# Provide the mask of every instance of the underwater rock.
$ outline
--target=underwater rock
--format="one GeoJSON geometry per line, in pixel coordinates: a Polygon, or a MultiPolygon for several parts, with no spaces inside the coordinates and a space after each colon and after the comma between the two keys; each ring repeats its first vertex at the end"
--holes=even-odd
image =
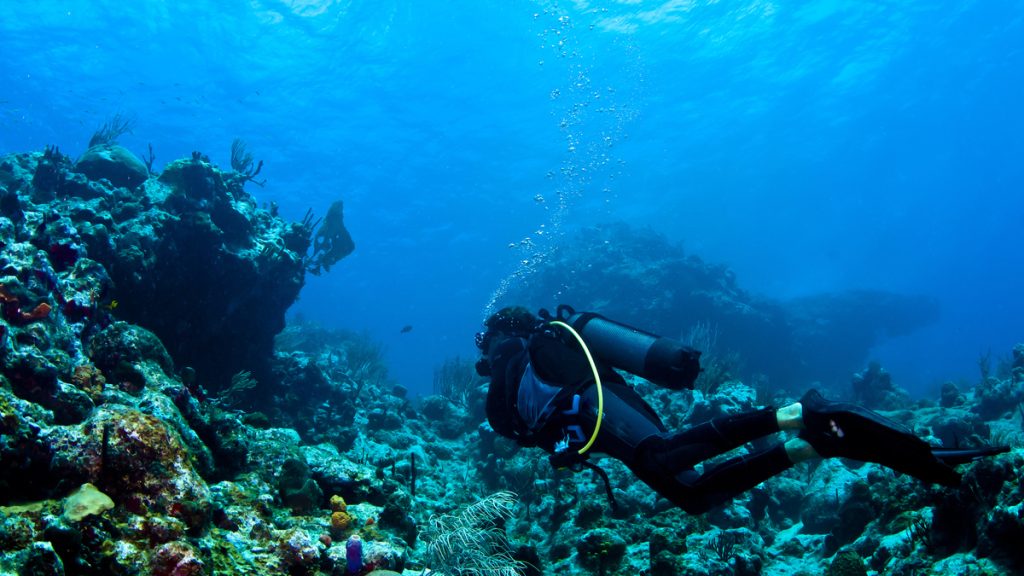
{"type": "Polygon", "coordinates": [[[138,214],[118,224],[122,233],[113,239],[116,248],[113,262],[105,262],[117,287],[120,317],[154,331],[169,347],[169,351],[178,363],[192,367],[214,392],[227,384],[233,374],[249,369],[259,382],[267,376],[274,336],[284,327],[284,312],[295,299],[304,281],[303,256],[285,247],[284,238],[302,224],[289,224],[256,207],[255,202],[237,180],[229,178],[200,157],[170,163],[148,195],[152,206],[141,205],[138,214]]]}
{"type": "Polygon", "coordinates": [[[102,303],[113,287],[113,283],[103,266],[97,262],[88,258],[82,257],[76,260],[65,273],[60,273],[61,285],[60,296],[58,300],[60,308],[68,322],[90,322],[94,321],[105,322],[104,312],[110,310],[109,305],[105,309],[102,303]]]}
{"type": "Polygon", "coordinates": [[[412,508],[412,502],[402,499],[400,495],[405,494],[397,491],[386,502],[379,516],[379,522],[381,527],[393,532],[399,536],[409,545],[414,544],[419,532],[416,520],[410,512],[412,508]]]}
{"type": "Polygon", "coordinates": [[[46,252],[49,262],[56,272],[62,271],[71,267],[81,258],[85,256],[85,249],[82,240],[70,218],[57,214],[43,219],[42,223],[34,230],[30,241],[34,246],[46,252]]]}
{"type": "Polygon", "coordinates": [[[733,380],[725,382],[718,387],[714,394],[703,394],[698,391],[693,392],[694,399],[682,421],[690,425],[699,424],[720,416],[732,415],[757,409],[757,393],[755,389],[741,382],[733,380]]]}
{"type": "Polygon", "coordinates": [[[283,463],[278,474],[277,486],[284,504],[296,514],[307,514],[319,507],[324,497],[323,492],[317,483],[311,478],[309,466],[302,460],[295,458],[290,458],[283,463]]]}
{"type": "Polygon", "coordinates": [[[0,504],[38,500],[53,496],[49,491],[53,481],[39,481],[50,478],[50,462],[52,458],[52,448],[45,432],[54,422],[53,413],[36,404],[16,397],[0,377],[0,504]]]}
{"type": "Polygon", "coordinates": [[[393,431],[401,428],[404,422],[400,416],[396,413],[383,410],[379,408],[375,408],[367,413],[367,420],[369,426],[376,429],[393,431]]]}
{"type": "Polygon", "coordinates": [[[992,509],[988,516],[984,520],[984,525],[981,531],[978,546],[978,555],[983,556],[990,556],[1017,572],[1024,570],[1024,549],[1021,545],[1024,540],[1024,505],[1019,503],[1011,506],[998,505],[992,509]]]}
{"type": "Polygon", "coordinates": [[[277,508],[274,486],[262,480],[258,474],[250,472],[241,475],[234,481],[223,481],[210,486],[213,510],[213,524],[222,530],[226,530],[244,535],[255,545],[263,546],[269,543],[272,536],[271,522],[277,508]]]}
{"type": "Polygon", "coordinates": [[[35,521],[25,513],[29,511],[22,507],[0,508],[0,551],[6,552],[22,549],[30,545],[37,538],[38,532],[35,521]]]}
{"type": "MultiPolygon", "coordinates": [[[[184,387],[168,378],[164,379],[159,371],[148,373],[147,379],[159,385],[145,390],[138,397],[130,397],[135,407],[157,418],[171,428],[185,446],[191,462],[198,473],[205,478],[213,477],[221,467],[237,466],[237,463],[227,462],[222,459],[226,452],[223,443],[227,441],[223,435],[231,435],[238,430],[208,430],[204,428],[206,424],[198,413],[195,399],[185,391],[184,387]],[[207,443],[210,438],[215,444],[211,446],[207,443]]],[[[209,412],[216,415],[221,413],[214,411],[209,412]]]]}
{"type": "Polygon", "coordinates": [[[173,362],[162,342],[150,331],[123,321],[117,321],[99,332],[90,342],[90,354],[94,363],[103,373],[107,381],[129,383],[120,387],[126,391],[139,392],[146,386],[146,379],[142,366],[151,361],[166,375],[173,375],[173,362]]]}
{"type": "Polygon", "coordinates": [[[682,573],[682,561],[672,554],[666,551],[662,551],[656,554],[652,554],[649,574],[652,576],[676,576],[682,573]]]}
{"type": "Polygon", "coordinates": [[[765,505],[765,512],[775,525],[785,528],[792,526],[800,517],[800,512],[805,492],[807,488],[804,481],[786,476],[779,476],[772,482],[764,484],[763,488],[768,495],[768,499],[765,505]]]}
{"type": "Polygon", "coordinates": [[[944,491],[937,494],[934,504],[931,527],[931,546],[940,555],[970,550],[977,545],[978,533],[978,522],[984,512],[982,503],[973,498],[962,489],[955,491],[944,491]]]}
{"type": "Polygon", "coordinates": [[[443,439],[454,439],[470,432],[477,427],[477,422],[470,422],[464,407],[457,405],[447,398],[439,395],[431,395],[422,399],[419,410],[424,416],[429,427],[437,433],[443,439]]]}
{"type": "MultiPolygon", "coordinates": [[[[951,555],[945,558],[939,558],[930,567],[930,574],[945,575],[995,575],[1010,574],[1003,567],[986,558],[978,558],[972,553],[961,553],[951,555]]],[[[907,571],[911,574],[920,572],[907,571]]]]}
{"type": "Polygon", "coordinates": [[[627,546],[625,541],[613,531],[605,528],[601,528],[588,531],[583,536],[576,544],[577,556],[578,563],[585,568],[603,573],[607,571],[614,571],[624,558],[627,546]]]}
{"type": "MultiPolygon", "coordinates": [[[[1020,544],[1024,539],[1024,484],[1020,472],[1024,467],[1024,455],[1020,452],[1015,452],[981,462],[971,468],[965,476],[965,481],[977,487],[982,497],[987,495],[991,500],[981,502],[968,501],[979,522],[977,532],[977,556],[990,558],[1015,572],[1024,569],[1024,549],[1020,544]],[[997,500],[994,495],[1003,496],[997,500]]],[[[960,494],[966,499],[967,494],[960,494]]]]}
{"type": "Polygon", "coordinates": [[[583,497],[577,505],[575,509],[575,526],[582,529],[590,529],[594,528],[596,523],[603,516],[604,510],[603,503],[592,497],[583,497]]]}
{"type": "Polygon", "coordinates": [[[132,153],[122,146],[115,144],[101,144],[90,148],[84,152],[75,165],[75,170],[84,174],[92,180],[106,179],[116,187],[134,188],[148,179],[149,175],[148,169],[144,163],[132,153]]]}
{"type": "Polygon", "coordinates": [[[34,348],[26,348],[18,352],[11,354],[7,357],[3,369],[3,373],[10,385],[13,392],[19,397],[42,406],[52,408],[55,404],[59,388],[58,375],[58,369],[34,348]]]}
{"type": "Polygon", "coordinates": [[[305,530],[291,529],[285,531],[278,539],[276,550],[280,563],[285,572],[292,574],[313,574],[320,563],[321,552],[318,546],[305,530]]]}
{"type": "Polygon", "coordinates": [[[856,481],[851,484],[846,497],[838,508],[838,521],[833,527],[826,541],[825,551],[826,555],[852,542],[861,536],[868,524],[876,518],[878,513],[872,500],[869,485],[863,481],[856,481]]]}
{"type": "Polygon", "coordinates": [[[687,550],[685,538],[668,529],[656,529],[651,534],[649,545],[650,556],[653,558],[661,552],[669,552],[670,554],[677,555],[685,553],[687,550]]]}
{"type": "Polygon", "coordinates": [[[362,553],[364,569],[368,567],[385,571],[387,570],[400,572],[404,571],[406,552],[399,547],[389,542],[381,540],[364,540],[362,553]]]}
{"type": "Polygon", "coordinates": [[[194,547],[186,541],[179,540],[162,544],[156,551],[152,558],[150,566],[150,575],[155,576],[198,576],[206,574],[205,566],[194,547]]]}
{"type": "Polygon", "coordinates": [[[243,428],[242,418],[237,415],[217,410],[200,411],[198,402],[183,386],[176,391],[164,389],[165,393],[170,392],[175,405],[181,413],[189,430],[179,432],[192,451],[201,456],[197,463],[197,469],[208,481],[213,482],[235,477],[249,466],[249,449],[241,432],[243,428]]]}
{"type": "Polygon", "coordinates": [[[542,576],[545,572],[546,565],[541,558],[537,544],[519,544],[511,553],[513,559],[519,562],[522,572],[522,576],[542,576]]]}
{"type": "Polygon", "coordinates": [[[281,428],[258,428],[244,427],[238,431],[239,436],[248,448],[249,467],[265,482],[269,484],[276,484],[276,473],[287,459],[306,459],[299,447],[302,443],[301,439],[297,432],[291,429],[281,428]]]}
{"type": "Polygon", "coordinates": [[[973,448],[982,446],[991,434],[991,428],[978,414],[963,408],[949,408],[933,413],[929,411],[917,412],[917,425],[930,428],[933,436],[937,439],[942,446],[949,448],[973,448]]]}
{"type": "Polygon", "coordinates": [[[1001,379],[991,376],[983,379],[975,388],[974,393],[975,404],[971,409],[976,412],[985,420],[993,420],[1016,410],[1018,405],[1024,402],[1024,389],[1011,379],[1001,379]]]}
{"type": "Polygon", "coordinates": [[[202,529],[209,521],[210,499],[208,487],[194,468],[193,458],[178,435],[162,421],[153,416],[125,406],[107,405],[101,407],[82,425],[55,429],[51,439],[54,452],[52,472],[68,481],[82,479],[97,485],[119,505],[136,514],[163,513],[180,519],[192,530],[202,529]]]}
{"type": "Polygon", "coordinates": [[[750,510],[736,501],[734,501],[713,509],[705,513],[705,517],[711,525],[723,529],[730,529],[752,527],[753,521],[750,510]]]}
{"type": "Polygon", "coordinates": [[[76,424],[82,422],[94,408],[94,401],[88,394],[80,390],[73,385],[58,381],[58,390],[52,408],[57,424],[76,424]]]}
{"type": "Polygon", "coordinates": [[[963,405],[966,401],[965,397],[960,391],[958,387],[952,382],[947,382],[942,385],[940,392],[940,406],[944,408],[950,408],[963,405]]]}
{"type": "Polygon", "coordinates": [[[811,482],[806,488],[800,517],[803,524],[803,531],[807,533],[827,534],[831,532],[839,520],[839,509],[842,502],[848,499],[852,486],[858,481],[858,477],[838,459],[830,459],[822,462],[816,469],[811,482]]]}
{"type": "Polygon", "coordinates": [[[867,576],[867,570],[862,559],[855,552],[849,551],[844,551],[837,554],[829,566],[826,576],[867,576]]]}
{"type": "Polygon", "coordinates": [[[355,462],[341,455],[332,444],[322,444],[314,446],[303,446],[302,452],[311,469],[311,473],[323,490],[330,494],[340,495],[349,503],[364,502],[371,502],[377,505],[384,505],[388,498],[385,488],[385,483],[379,481],[378,474],[372,466],[355,462]]]}
{"type": "Polygon", "coordinates": [[[53,548],[51,543],[44,541],[42,542],[35,542],[29,547],[23,563],[18,572],[19,575],[44,576],[63,576],[65,573],[64,565],[60,557],[53,548]]]}
{"type": "Polygon", "coordinates": [[[1012,351],[1011,378],[1014,383],[1020,383],[1024,382],[1024,344],[1016,344],[1012,351]]]}
{"type": "Polygon", "coordinates": [[[904,390],[897,387],[892,383],[891,376],[878,362],[871,362],[866,369],[854,374],[851,384],[855,401],[869,408],[883,410],[895,410],[907,407],[910,403],[908,393],[904,390]]]}

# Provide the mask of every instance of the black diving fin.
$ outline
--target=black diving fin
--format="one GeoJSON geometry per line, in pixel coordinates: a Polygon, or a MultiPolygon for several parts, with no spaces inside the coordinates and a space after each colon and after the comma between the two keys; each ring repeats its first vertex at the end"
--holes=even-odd
{"type": "Polygon", "coordinates": [[[1012,449],[1008,446],[995,446],[972,449],[956,449],[934,448],[931,450],[934,456],[947,465],[955,465],[964,464],[977,461],[983,458],[1009,452],[1012,449]]]}
{"type": "Polygon", "coordinates": [[[913,476],[924,481],[949,486],[957,486],[961,482],[960,474],[952,468],[952,463],[939,459],[929,444],[912,433],[909,428],[870,410],[854,404],[827,401],[815,390],[810,390],[800,399],[806,429],[801,431],[799,437],[807,441],[822,457],[841,457],[881,464],[896,471],[913,476]]]}

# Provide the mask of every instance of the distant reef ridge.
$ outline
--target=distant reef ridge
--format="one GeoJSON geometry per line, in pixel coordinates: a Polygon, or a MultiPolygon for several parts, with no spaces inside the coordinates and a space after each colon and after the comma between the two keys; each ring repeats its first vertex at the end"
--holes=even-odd
{"type": "MultiPolygon", "coordinates": [[[[566,302],[579,311],[592,311],[653,333],[689,341],[705,352],[706,359],[732,357],[737,376],[756,374],[766,375],[774,385],[796,389],[814,381],[835,385],[847,382],[851,373],[863,366],[871,348],[885,337],[909,334],[939,319],[939,304],[928,296],[896,294],[880,290],[854,290],[821,294],[783,301],[764,297],[741,287],[733,271],[727,265],[710,263],[672,243],[658,232],[621,223],[587,226],[571,234],[519,284],[503,296],[501,303],[552,306],[566,302]]],[[[873,279],[865,278],[863,284],[870,285],[873,279]]]]}

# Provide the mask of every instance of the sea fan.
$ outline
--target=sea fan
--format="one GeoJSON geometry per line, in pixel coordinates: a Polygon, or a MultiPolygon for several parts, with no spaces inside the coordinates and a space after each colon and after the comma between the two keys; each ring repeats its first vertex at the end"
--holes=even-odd
{"type": "Polygon", "coordinates": [[[512,492],[497,492],[455,513],[438,515],[430,518],[429,525],[422,536],[426,542],[426,563],[435,573],[448,576],[522,576],[525,566],[511,556],[503,525],[505,520],[513,516],[518,499],[512,492]]]}

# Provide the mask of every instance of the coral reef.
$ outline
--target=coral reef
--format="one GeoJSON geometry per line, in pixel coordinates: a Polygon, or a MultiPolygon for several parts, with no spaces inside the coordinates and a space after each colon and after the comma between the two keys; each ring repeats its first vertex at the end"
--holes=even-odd
{"type": "MultiPolygon", "coordinates": [[[[298,318],[284,327],[284,312],[302,285],[305,272],[325,272],[348,248],[336,227],[315,238],[312,220],[289,224],[258,206],[242,187],[257,170],[239,149],[242,172],[223,173],[200,154],[170,164],[159,178],[149,174],[140,182],[84,171],[55,149],[0,158],[0,572],[16,574],[132,575],[286,574],[290,575],[499,574],[704,575],[1017,573],[1024,569],[1024,501],[1021,390],[1024,380],[1024,345],[1014,349],[1012,361],[971,388],[947,384],[935,398],[912,402],[878,364],[855,374],[847,395],[873,405],[936,445],[959,447],[1010,444],[1013,451],[963,467],[964,484],[955,490],[931,487],[872,464],[835,460],[802,464],[703,516],[689,516],[658,497],[616,461],[596,460],[608,475],[609,493],[598,474],[553,469],[539,451],[519,448],[490,429],[482,413],[487,386],[459,359],[439,364],[435,395],[416,399],[390,378],[380,347],[362,334],[326,329],[298,318]]],[[[676,307],[691,303],[726,333],[746,328],[778,338],[780,358],[798,358],[803,334],[788,324],[800,315],[777,303],[762,303],[740,291],[728,273],[642,237],[618,244],[589,243],[608,277],[579,276],[574,297],[647,293],[651,298],[622,300],[642,319],[665,315],[676,325],[686,325],[676,307]]],[[[746,384],[725,364],[709,385],[692,392],[672,392],[631,377],[630,382],[675,428],[795,398],[784,390],[746,384]]],[[[897,321],[905,327],[928,315],[923,310],[897,321]]]]}
{"type": "Polygon", "coordinates": [[[37,154],[16,154],[0,160],[0,184],[5,188],[4,225],[24,248],[7,247],[6,252],[23,260],[37,258],[35,250],[43,250],[49,262],[23,262],[18,269],[35,271],[37,278],[4,282],[6,293],[15,296],[27,290],[18,301],[23,312],[38,303],[47,286],[22,286],[25,281],[40,283],[38,276],[49,266],[71,293],[54,294],[55,303],[76,319],[103,315],[105,306],[117,306],[117,318],[146,327],[163,341],[177,364],[194,368],[203,386],[214,391],[226,385],[232,375],[243,369],[252,371],[259,381],[267,376],[274,335],[284,327],[284,314],[303,284],[304,266],[313,231],[298,223],[288,223],[259,208],[243,187],[244,180],[222,173],[201,154],[169,164],[158,178],[148,178],[148,171],[133,155],[111,143],[95,145],[75,164],[55,150],[37,154]],[[50,187],[45,193],[34,183],[43,172],[50,187]],[[119,169],[134,176],[118,178],[119,169]],[[91,159],[101,155],[103,163],[91,159]]]}

